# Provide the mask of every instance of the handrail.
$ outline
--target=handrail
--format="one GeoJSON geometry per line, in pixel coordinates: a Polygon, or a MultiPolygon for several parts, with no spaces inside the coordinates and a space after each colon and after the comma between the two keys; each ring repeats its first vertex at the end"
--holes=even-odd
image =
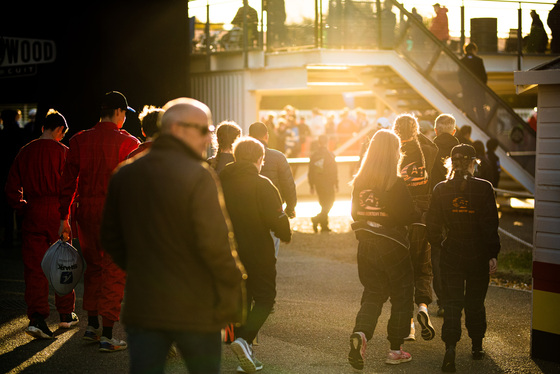
{"type": "MultiPolygon", "coordinates": [[[[408,21],[412,20],[412,22],[419,26],[419,29],[423,30],[424,34],[440,47],[441,52],[444,52],[447,56],[452,58],[462,70],[462,71],[468,75],[485,88],[486,92],[491,95],[493,99],[500,103],[502,107],[506,109],[509,113],[518,118],[520,123],[532,134],[536,136],[536,132],[524,121],[513,110],[510,106],[489,87],[487,85],[480,81],[478,77],[468,69],[465,68],[463,64],[454,52],[451,51],[447,46],[434,36],[435,35],[426,28],[423,23],[418,20],[399,3],[395,0],[388,0],[403,13],[406,14],[408,21]]],[[[430,78],[428,72],[418,71],[433,83],[439,86],[439,84],[431,79],[430,78]]],[[[478,124],[477,120],[469,117],[473,122],[478,124]]]]}
{"type": "MultiPolygon", "coordinates": [[[[479,80],[477,76],[464,66],[458,56],[443,43],[417,19],[400,4],[394,0],[390,0],[394,7],[398,8],[406,18],[400,37],[394,46],[394,50],[410,63],[414,68],[459,108],[463,111],[470,120],[482,131],[490,137],[497,137],[489,130],[491,123],[497,123],[504,118],[511,121],[512,127],[521,127],[516,131],[530,135],[530,143],[525,143],[530,147],[536,135],[535,131],[502,99],[489,87],[479,80]],[[443,55],[453,64],[455,64],[459,72],[473,80],[480,90],[480,94],[485,96],[488,101],[485,105],[490,104],[490,112],[482,115],[482,121],[478,118],[479,114],[475,115],[472,110],[464,106],[464,102],[455,96],[431,75],[434,68],[443,55]],[[436,47],[432,52],[431,59],[427,66],[421,66],[411,57],[412,52],[406,50],[404,39],[412,26],[414,32],[422,32],[423,43],[431,43],[436,47]]],[[[532,156],[527,153],[519,153],[519,149],[515,149],[515,142],[511,136],[508,140],[510,146],[498,139],[500,144],[510,157],[517,156],[532,156]]],[[[533,167],[516,159],[528,172],[534,173],[533,167]]],[[[522,152],[529,149],[521,149],[522,152]]]]}

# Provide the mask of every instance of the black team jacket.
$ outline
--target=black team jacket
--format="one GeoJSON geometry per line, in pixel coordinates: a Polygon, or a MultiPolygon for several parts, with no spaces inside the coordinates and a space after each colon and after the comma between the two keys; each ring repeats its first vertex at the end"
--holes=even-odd
{"type": "Polygon", "coordinates": [[[498,233],[498,227],[499,221],[493,188],[490,182],[469,176],[458,176],[450,180],[439,183],[435,188],[432,195],[432,201],[427,216],[427,224],[428,239],[431,245],[442,248],[441,254],[442,262],[451,263],[462,268],[466,266],[475,266],[483,271],[488,271],[488,259],[497,258],[500,248],[500,239],[498,233]]]}

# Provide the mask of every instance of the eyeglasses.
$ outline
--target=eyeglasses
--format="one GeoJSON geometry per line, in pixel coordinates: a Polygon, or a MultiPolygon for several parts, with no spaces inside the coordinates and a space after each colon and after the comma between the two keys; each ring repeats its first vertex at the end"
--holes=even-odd
{"type": "Polygon", "coordinates": [[[176,123],[181,126],[186,127],[196,128],[199,131],[202,136],[205,136],[209,134],[214,132],[215,128],[213,125],[202,125],[191,123],[189,123],[178,121],[176,123]]]}

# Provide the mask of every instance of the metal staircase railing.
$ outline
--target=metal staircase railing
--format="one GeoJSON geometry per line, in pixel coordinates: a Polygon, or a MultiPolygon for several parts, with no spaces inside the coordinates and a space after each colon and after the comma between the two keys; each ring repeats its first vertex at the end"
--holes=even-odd
{"type": "Polygon", "coordinates": [[[462,64],[459,58],[444,43],[439,40],[417,19],[400,4],[393,0],[389,0],[400,10],[402,19],[399,34],[395,39],[393,49],[403,57],[435,87],[458,108],[482,131],[490,137],[497,139],[500,145],[509,155],[513,159],[534,177],[535,171],[536,135],[534,130],[514,112],[512,108],[462,64]],[[475,107],[467,106],[460,81],[460,74],[472,80],[470,92],[475,92],[475,107]]]}

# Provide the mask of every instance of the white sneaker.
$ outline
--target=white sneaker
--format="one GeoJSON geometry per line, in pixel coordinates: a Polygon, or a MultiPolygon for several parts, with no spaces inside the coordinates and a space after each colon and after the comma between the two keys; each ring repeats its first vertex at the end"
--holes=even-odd
{"type": "Polygon", "coordinates": [[[421,327],[421,335],[424,340],[432,340],[435,336],[435,331],[429,317],[428,311],[425,306],[420,306],[418,312],[417,316],[417,320],[421,327]]]}
{"type": "MultiPolygon", "coordinates": [[[[259,371],[263,369],[263,364],[259,360],[254,357],[253,356],[253,360],[254,362],[256,367],[256,371],[259,371]]],[[[248,373],[240,366],[238,366],[236,370],[239,373],[248,373]]]]}
{"type": "Polygon", "coordinates": [[[124,350],[127,348],[127,343],[121,340],[118,340],[114,338],[110,339],[106,337],[102,336],[100,339],[99,347],[99,351],[102,352],[114,352],[124,350]]]}
{"type": "Polygon", "coordinates": [[[91,326],[87,326],[86,331],[84,334],[83,339],[89,341],[93,342],[97,342],[100,340],[102,332],[102,328],[101,326],[96,329],[95,328],[91,326]]]}
{"type": "Polygon", "coordinates": [[[257,367],[253,358],[252,350],[248,343],[242,338],[237,338],[230,345],[231,350],[235,353],[239,361],[240,367],[244,372],[249,373],[253,373],[257,371],[257,367]]]}
{"type": "Polygon", "coordinates": [[[411,325],[410,332],[409,336],[404,339],[406,341],[414,341],[416,340],[415,335],[415,325],[413,322],[411,325]]]}

